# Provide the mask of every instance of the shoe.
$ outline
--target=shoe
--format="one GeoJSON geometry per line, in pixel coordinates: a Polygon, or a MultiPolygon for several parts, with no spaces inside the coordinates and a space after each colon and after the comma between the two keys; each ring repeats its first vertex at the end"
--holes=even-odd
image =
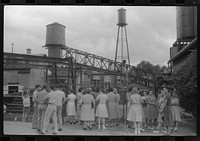
{"type": "Polygon", "coordinates": [[[39,132],[41,132],[41,130],[39,129],[36,130],[39,132]]]}
{"type": "Polygon", "coordinates": [[[59,130],[58,128],[58,131],[62,131],[61,127],[59,130]]]}
{"type": "Polygon", "coordinates": [[[58,133],[54,132],[51,134],[58,135],[56,134],[58,133]]]}
{"type": "Polygon", "coordinates": [[[41,131],[41,132],[38,133],[42,135],[43,135],[45,134],[41,131]]]}
{"type": "Polygon", "coordinates": [[[137,134],[138,132],[136,129],[134,133],[137,134]]]}
{"type": "Polygon", "coordinates": [[[85,128],[84,126],[83,130],[87,130],[86,126],[85,128]]]}
{"type": "Polygon", "coordinates": [[[116,126],[119,126],[119,124],[116,124],[116,126]]]}
{"type": "Polygon", "coordinates": [[[166,134],[168,132],[164,130],[165,131],[161,131],[161,132],[166,134]]]}
{"type": "Polygon", "coordinates": [[[177,131],[178,130],[176,126],[173,130],[173,131],[177,131]]]}
{"type": "Polygon", "coordinates": [[[92,130],[92,127],[89,127],[89,130],[92,130]]]}
{"type": "Polygon", "coordinates": [[[137,132],[139,133],[137,134],[141,134],[141,133],[139,128],[137,132]]]}
{"type": "Polygon", "coordinates": [[[144,129],[140,128],[139,130],[143,132],[146,131],[144,129]]]}
{"type": "Polygon", "coordinates": [[[104,127],[101,129],[105,129],[104,130],[108,128],[104,127]]]}

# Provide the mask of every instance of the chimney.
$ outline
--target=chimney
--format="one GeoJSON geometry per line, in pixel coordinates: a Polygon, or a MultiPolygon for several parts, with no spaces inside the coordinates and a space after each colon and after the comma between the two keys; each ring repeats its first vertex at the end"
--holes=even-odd
{"type": "Polygon", "coordinates": [[[27,49],[27,55],[31,55],[31,49],[27,49]]]}

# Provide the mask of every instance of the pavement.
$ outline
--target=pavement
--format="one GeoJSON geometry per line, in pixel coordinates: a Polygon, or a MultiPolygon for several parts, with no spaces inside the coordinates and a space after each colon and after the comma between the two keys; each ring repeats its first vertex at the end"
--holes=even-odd
{"type": "MultiPolygon", "coordinates": [[[[78,124],[74,125],[66,124],[68,125],[63,125],[63,131],[59,132],[58,131],[58,135],[73,135],[71,136],[77,135],[81,135],[88,136],[86,135],[95,136],[119,136],[165,136],[165,134],[164,133],[156,134],[152,133],[152,130],[148,129],[144,129],[146,130],[140,134],[134,134],[134,129],[129,129],[126,124],[122,124],[122,123],[118,126],[108,128],[105,130],[100,130],[95,126],[93,126],[92,130],[82,130],[83,126],[78,124]]],[[[32,124],[31,122],[27,122],[9,121],[4,121],[4,134],[7,135],[41,135],[34,129],[32,129],[32,124]]],[[[171,136],[196,136],[196,130],[190,127],[179,127],[178,131],[171,134],[171,136]]],[[[52,129],[53,125],[54,124],[49,124],[48,129],[47,128],[48,132],[44,134],[47,135],[52,135],[53,131],[52,129]]]]}

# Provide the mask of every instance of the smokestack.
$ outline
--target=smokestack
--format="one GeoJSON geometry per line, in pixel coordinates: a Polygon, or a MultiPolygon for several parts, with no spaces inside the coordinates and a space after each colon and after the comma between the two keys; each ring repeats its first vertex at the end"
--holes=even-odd
{"type": "Polygon", "coordinates": [[[27,49],[27,55],[31,55],[31,49],[27,49]]]}

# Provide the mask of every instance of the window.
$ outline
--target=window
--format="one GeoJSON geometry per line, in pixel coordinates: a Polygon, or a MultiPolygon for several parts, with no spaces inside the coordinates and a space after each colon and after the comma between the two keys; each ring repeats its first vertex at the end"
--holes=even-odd
{"type": "Polygon", "coordinates": [[[19,86],[8,86],[8,94],[15,93],[13,92],[18,92],[19,88],[19,86]]]}

